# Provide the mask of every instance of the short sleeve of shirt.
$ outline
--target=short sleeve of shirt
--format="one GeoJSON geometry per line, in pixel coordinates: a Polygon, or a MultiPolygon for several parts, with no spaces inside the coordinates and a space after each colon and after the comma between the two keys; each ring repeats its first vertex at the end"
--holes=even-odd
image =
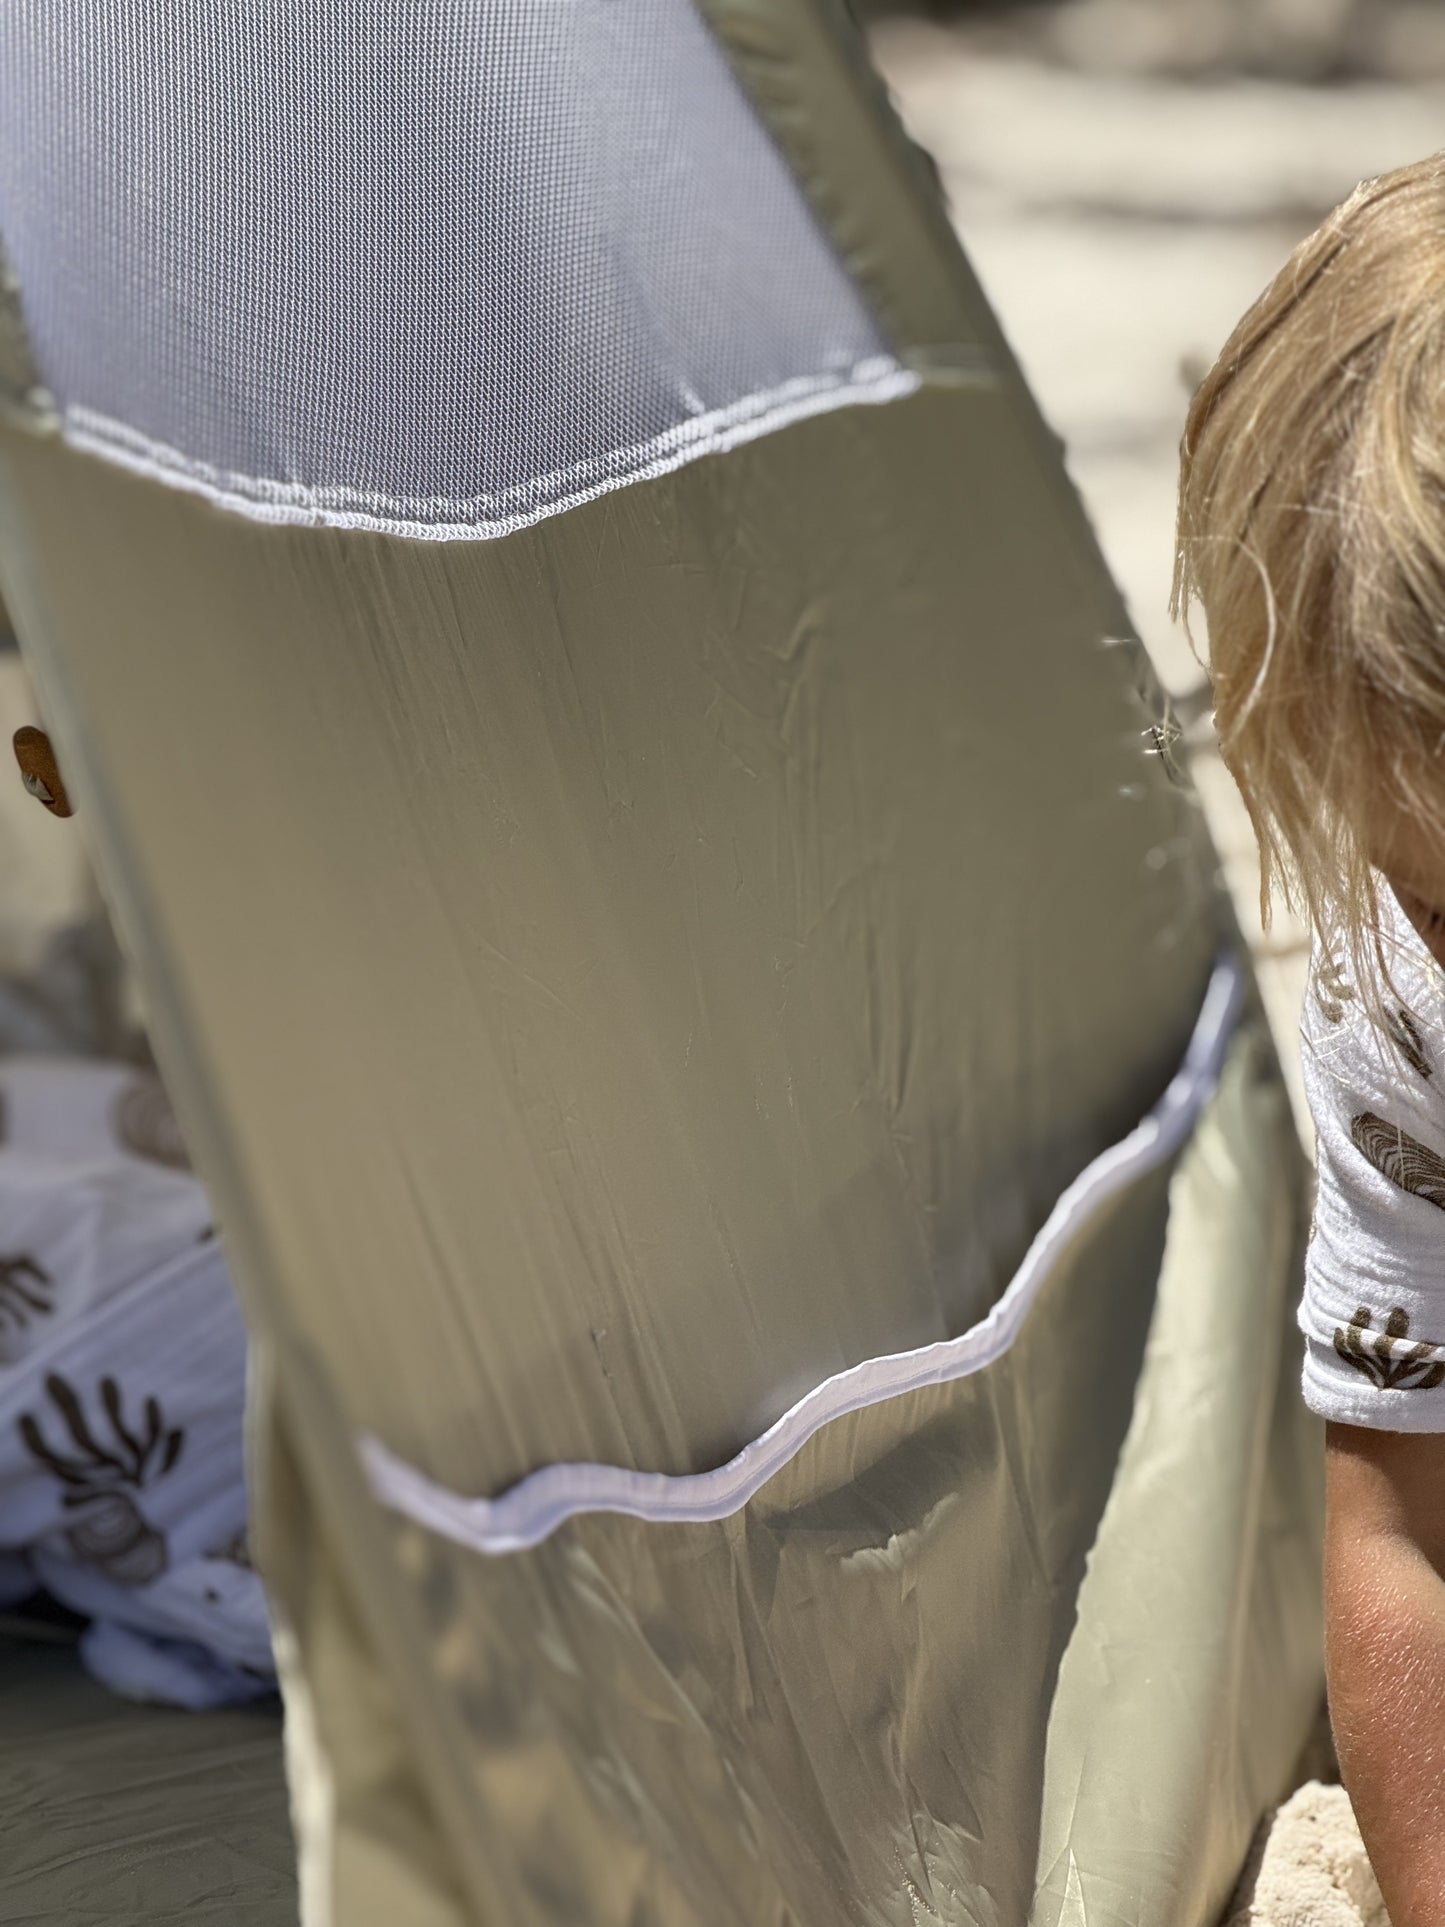
{"type": "Polygon", "coordinates": [[[1387,930],[1388,981],[1377,980],[1372,998],[1350,981],[1338,957],[1316,948],[1301,1026],[1305,1083],[1316,1131],[1318,1185],[1299,1322],[1306,1340],[1304,1394],[1314,1412],[1343,1423],[1401,1432],[1445,1432],[1445,978],[1404,915],[1391,904],[1387,930]]]}

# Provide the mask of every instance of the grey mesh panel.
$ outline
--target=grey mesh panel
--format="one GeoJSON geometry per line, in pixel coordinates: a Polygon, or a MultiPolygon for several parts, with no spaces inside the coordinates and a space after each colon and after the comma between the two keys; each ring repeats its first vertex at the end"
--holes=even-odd
{"type": "Polygon", "coordinates": [[[146,0],[98,7],[85,0],[14,0],[0,15],[0,227],[18,275],[34,354],[71,438],[266,516],[399,528],[413,534],[498,533],[611,486],[840,400],[884,398],[908,386],[690,0],[146,0]]]}

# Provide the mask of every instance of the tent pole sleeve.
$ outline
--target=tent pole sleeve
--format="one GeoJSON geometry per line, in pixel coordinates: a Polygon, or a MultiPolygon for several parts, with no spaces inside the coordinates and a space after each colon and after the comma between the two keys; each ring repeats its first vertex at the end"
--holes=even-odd
{"type": "Polygon", "coordinates": [[[895,349],[922,372],[994,375],[1012,372],[1012,358],[982,292],[957,245],[932,162],[906,135],[871,64],[860,33],[838,0],[698,0],[699,10],[719,42],[741,84],[804,188],[816,214],[895,349]]]}
{"type": "Polygon", "coordinates": [[[1062,535],[1085,602],[1096,609],[1099,632],[1129,650],[1135,690],[1157,724],[1156,743],[1163,752],[1177,734],[1165,696],[1137,638],[1136,628],[1101,556],[1091,524],[1064,466],[1062,444],[1044,418],[954,231],[935,164],[908,136],[871,61],[863,35],[844,0],[697,0],[699,10],[728,58],[735,75],[787,161],[897,357],[928,381],[1000,387],[1058,502],[1062,535]]]}

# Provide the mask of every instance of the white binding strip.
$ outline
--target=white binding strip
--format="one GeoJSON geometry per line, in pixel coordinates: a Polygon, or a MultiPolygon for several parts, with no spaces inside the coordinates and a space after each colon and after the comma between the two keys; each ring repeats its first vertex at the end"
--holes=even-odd
{"type": "Polygon", "coordinates": [[[358,1445],[374,1494],[384,1505],[474,1552],[496,1556],[537,1546],[569,1518],[588,1512],[624,1513],[656,1523],[715,1521],[738,1511],[791,1460],[819,1429],[840,1416],[916,1390],[960,1379],[992,1364],[1011,1348],[1038,1293],[1066,1248],[1133,1182],[1171,1158],[1184,1142],[1216,1087],[1227,1046],[1245,995],[1245,975],[1237,959],[1227,955],[1216,966],[1185,1058],[1158,1104],[1128,1136],[1096,1157],[1060,1196],[1015,1275],[990,1312],[966,1333],[913,1351],[875,1358],[831,1376],[801,1398],[765,1432],[719,1469],[688,1476],[647,1473],[599,1464],[555,1464],[533,1472],[496,1499],[466,1499],[440,1486],[396,1457],[374,1437],[362,1436],[358,1445]]]}
{"type": "Polygon", "coordinates": [[[633,483],[664,475],[702,456],[727,451],[808,418],[840,407],[888,403],[918,391],[921,376],[888,356],[878,354],[839,374],[795,378],[780,386],[686,420],[652,438],[501,491],[466,498],[399,496],[342,485],[300,484],[218,468],[154,440],[112,418],[74,403],[61,416],[62,434],[70,445],[129,469],[143,477],[200,494],[214,505],[258,521],[378,531],[423,540],[496,539],[633,483]]]}

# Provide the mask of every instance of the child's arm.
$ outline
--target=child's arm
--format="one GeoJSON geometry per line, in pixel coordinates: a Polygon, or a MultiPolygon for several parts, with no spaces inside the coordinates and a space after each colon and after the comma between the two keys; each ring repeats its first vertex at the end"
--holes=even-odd
{"type": "Polygon", "coordinates": [[[1445,1433],[1403,1434],[1332,1423],[1327,1430],[1326,1649],[1331,1716],[1342,1772],[1394,1927],[1441,1927],[1445,1922],[1445,1433]]]}

